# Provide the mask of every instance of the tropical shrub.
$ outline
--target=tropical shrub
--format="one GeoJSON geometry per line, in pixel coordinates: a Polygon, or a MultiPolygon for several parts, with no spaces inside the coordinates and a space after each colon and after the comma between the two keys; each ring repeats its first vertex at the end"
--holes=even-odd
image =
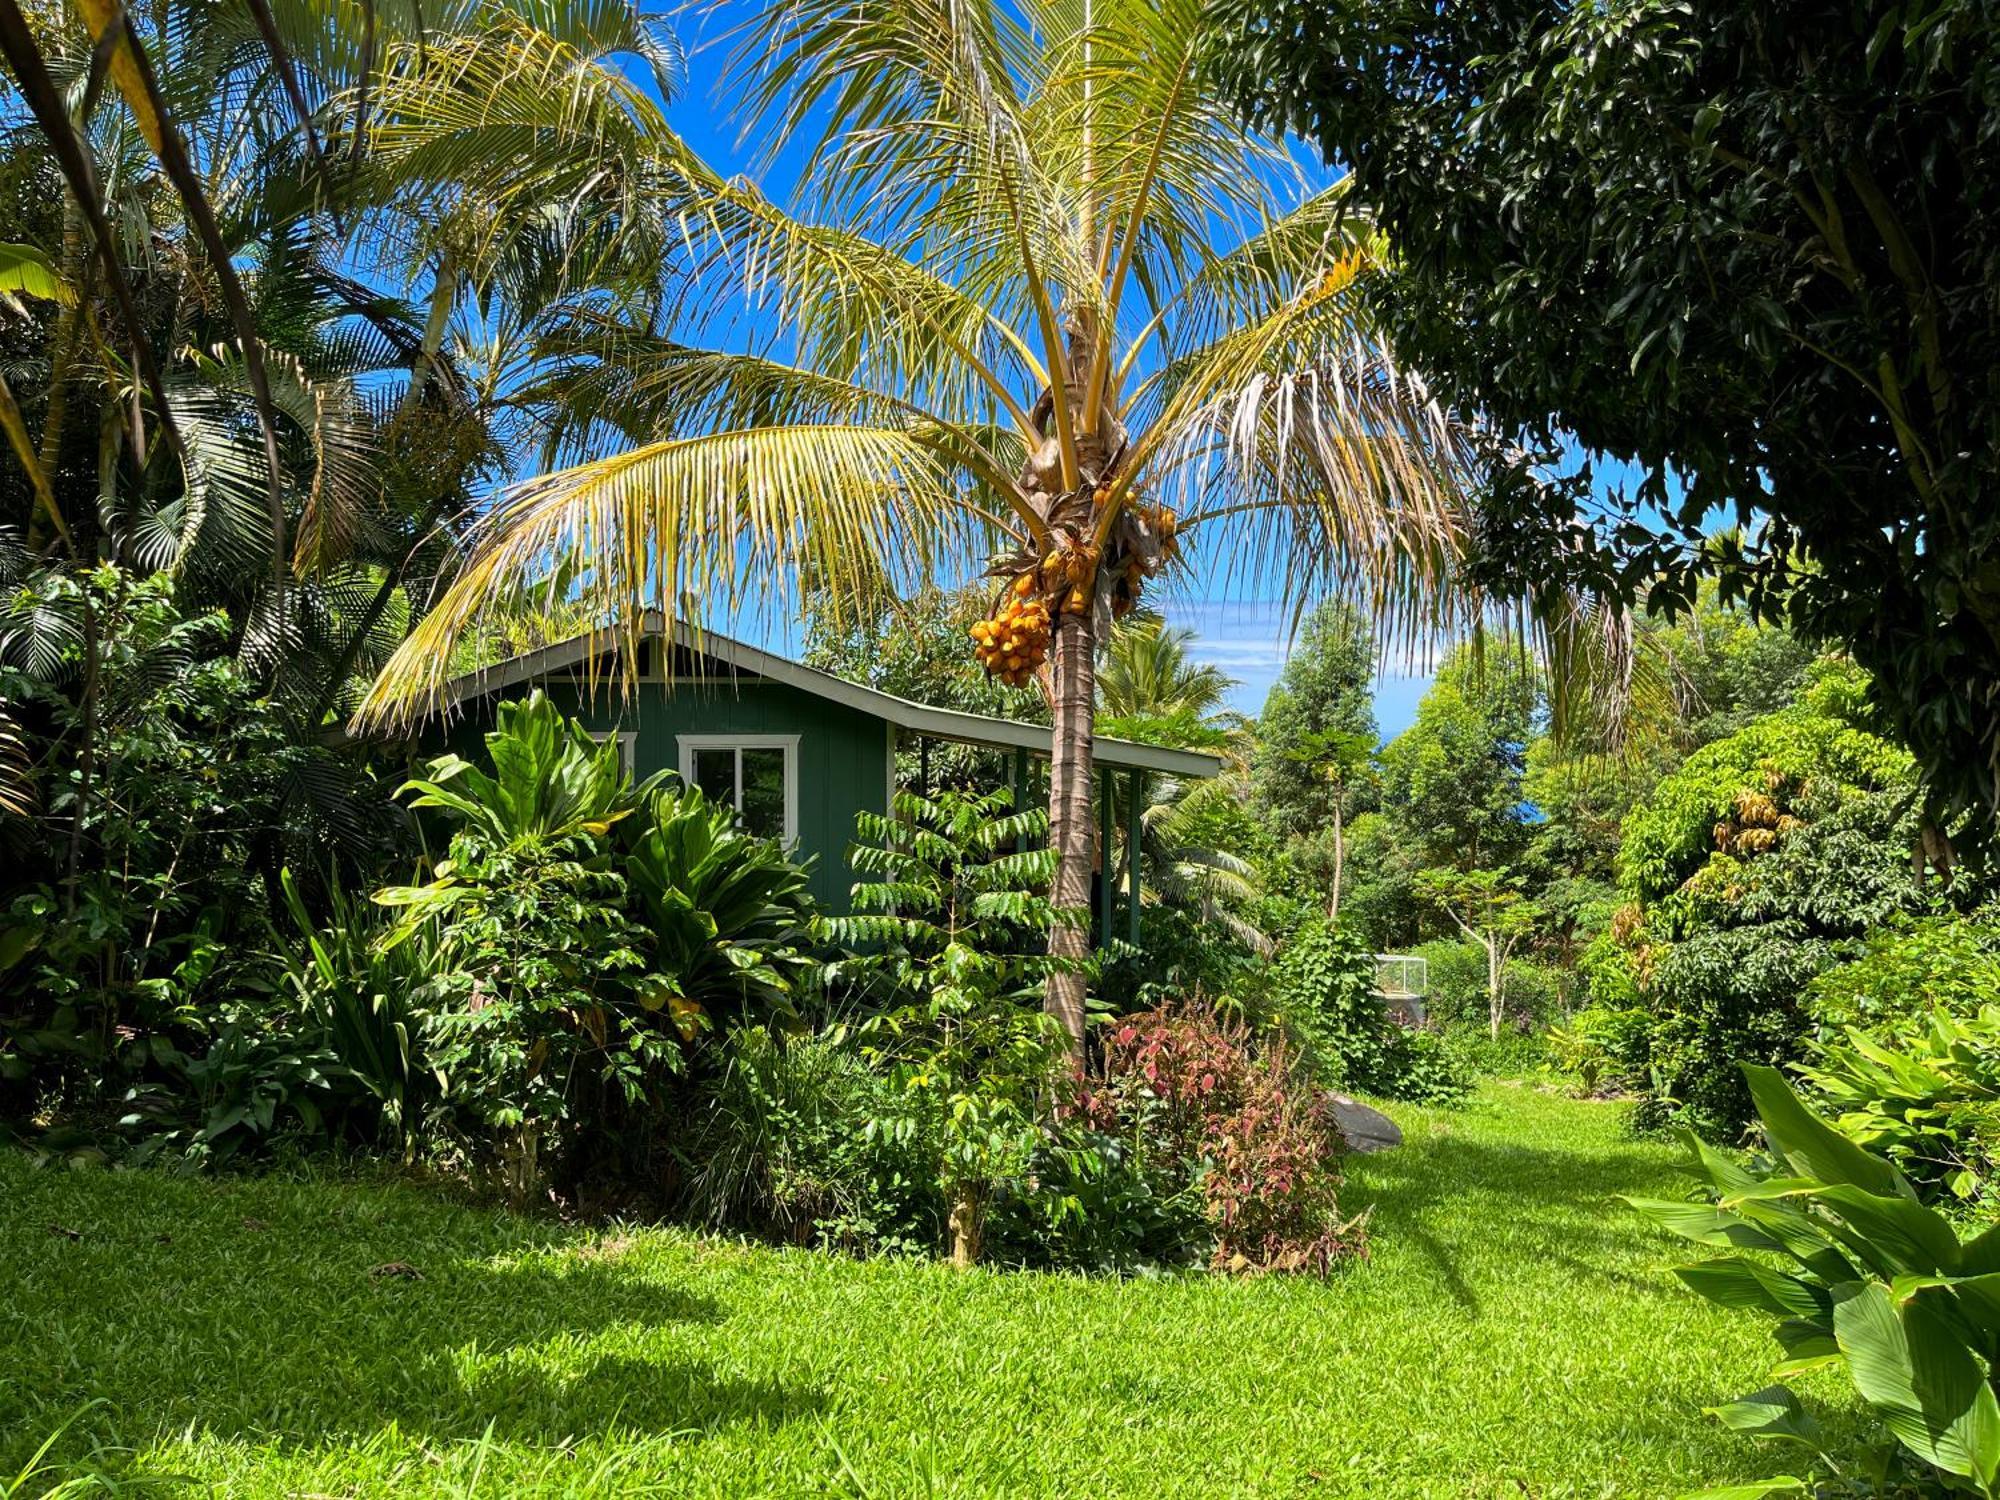
{"type": "Polygon", "coordinates": [[[673,1146],[685,1174],[680,1206],[699,1223],[857,1252],[928,1251],[939,1242],[948,1215],[932,1169],[934,1149],[925,1141],[867,1129],[869,1121],[894,1112],[888,1081],[870,1068],[842,1030],[789,1034],[755,1023],[733,1028],[718,1040],[711,1068],[695,1087],[687,1137],[673,1146]]]}
{"type": "Polygon", "coordinates": [[[0,1118],[53,1110],[74,1116],[120,1109],[126,1092],[178,1081],[181,1062],[206,1050],[242,997],[269,993],[279,982],[271,919],[281,908],[278,874],[290,858],[315,876],[344,864],[366,868],[393,843],[398,814],[365,773],[306,742],[243,662],[238,628],[225,614],[184,607],[176,580],[101,565],[86,572],[34,574],[0,596],[0,690],[25,751],[15,792],[23,812],[0,818],[0,1118]]]}
{"type": "MultiPolygon", "coordinates": [[[[1789,1389],[1775,1384],[1717,1410],[1721,1420],[1734,1429],[1790,1444],[1813,1455],[1831,1471],[1865,1479],[1874,1493],[1995,1493],[2000,1487],[2000,1407],[1993,1382],[2000,1367],[2000,1304],[1992,1292],[2000,1273],[2000,1227],[1963,1241],[1944,1217],[1922,1204],[1905,1174],[1817,1118],[1776,1070],[1748,1064],[1743,1069],[1768,1153],[1747,1164],[1690,1136],[1696,1170],[1707,1182],[1701,1201],[1632,1200],[1634,1207],[1675,1234],[1725,1252],[1678,1270],[1683,1282],[1711,1301],[1775,1318],[1773,1335],[1784,1356],[1775,1373],[1787,1377],[1820,1369],[1842,1370],[1885,1434],[1857,1468],[1828,1453],[1817,1424],[1789,1389]]],[[[1729,1490],[1731,1495],[1815,1494],[1812,1484],[1790,1477],[1729,1490]]]]}
{"type": "Polygon", "coordinates": [[[1643,1056],[1646,1031],[1651,1021],[1646,1011],[1590,1006],[1546,1032],[1546,1056],[1550,1069],[1560,1077],[1570,1081],[1584,1097],[1597,1097],[1636,1085],[1635,1058],[1643,1056]]]}
{"type": "Polygon", "coordinates": [[[890,1081],[885,1108],[866,1128],[901,1147],[929,1146],[931,1174],[947,1203],[952,1260],[962,1266],[980,1259],[986,1212],[999,1185],[1023,1178],[1044,1138],[1043,1121],[1056,1094],[1066,1037],[1041,1007],[1042,987],[1059,962],[1044,951],[1052,923],[1081,921],[1081,914],[1055,909],[1045,895],[1056,859],[1046,840],[1046,813],[1011,811],[1012,796],[1004,790],[982,795],[948,790],[933,798],[899,792],[890,815],[859,813],[852,864],[871,878],[852,887],[853,916],[825,918],[820,931],[851,951],[839,966],[844,978],[872,992],[873,1010],[859,1024],[864,1056],[890,1081]]]}
{"type": "Polygon", "coordinates": [[[681,1050],[663,1012],[671,991],[646,965],[647,932],[627,915],[628,890],[620,873],[603,865],[589,841],[573,847],[488,848],[475,837],[454,837],[452,851],[427,886],[385,889],[376,898],[405,910],[406,920],[391,942],[423,935],[438,953],[437,972],[417,992],[426,1062],[441,1078],[438,1124],[517,1203],[531,1200],[547,1184],[551,1162],[569,1155],[586,1127],[603,1124],[614,1099],[636,1106],[682,1065],[681,1050]]]}
{"type": "Polygon", "coordinates": [[[1284,1026],[1297,1036],[1312,1070],[1326,1083],[1386,1097],[1431,1103],[1451,1103],[1463,1097],[1471,1084],[1464,1064],[1434,1031],[1402,1025],[1389,1016],[1375,985],[1375,959],[1351,932],[1315,922],[1297,935],[1275,965],[1274,985],[1277,1008],[1284,1026]]]}
{"type": "Polygon", "coordinates": [[[1595,1002],[1615,1008],[1643,1007],[1656,1018],[1635,1067],[1644,1089],[1641,1124],[1682,1121],[1711,1134],[1731,1134],[1747,1120],[1751,1104],[1736,1065],[1742,1060],[1778,1065],[1797,1060],[1811,1028],[1801,1002],[1814,978],[1857,948],[1866,932],[1898,917],[1932,910],[1944,897],[1911,870],[1920,835],[1913,763],[1905,750],[1873,733],[1859,704],[1865,680],[1845,663],[1821,662],[1797,704],[1696,751],[1627,818],[1620,860],[1626,903],[1612,918],[1608,951],[1593,946],[1586,958],[1595,1002]]]}
{"type": "Polygon", "coordinates": [[[597,1147],[611,1147],[642,1173],[671,1077],[685,1071],[685,1045],[717,1019],[784,997],[810,915],[803,871],[692,790],[630,786],[613,744],[599,744],[539,692],[499,708],[498,727],[485,737],[490,772],[454,754],[441,757],[405,789],[450,828],[447,851],[423,884],[381,890],[374,899],[404,915],[380,947],[388,953],[419,938],[430,945],[428,976],[415,992],[425,1066],[439,1078],[436,1122],[477,1170],[493,1173],[511,1198],[526,1199],[547,1184],[557,1164],[574,1176],[597,1147]]]}
{"type": "Polygon", "coordinates": [[[1127,1017],[1114,1026],[1106,1041],[1105,1082],[1080,1092],[1078,1113],[1103,1133],[1126,1139],[1155,1172],[1199,1190],[1213,1244],[1211,1264],[1231,1271],[1325,1271],[1365,1245],[1360,1220],[1344,1220],[1338,1211],[1339,1158],[1345,1147],[1330,1102],[1279,1035],[1255,1050],[1245,1028],[1221,1024],[1211,1012],[1188,1008],[1127,1017]]]}
{"type": "Polygon", "coordinates": [[[1798,1070],[1844,1135],[1893,1162],[1927,1202],[1954,1203],[1990,1219],[2000,1165],[2000,1003],[1961,1017],[1942,1007],[1924,1016],[1905,1016],[1871,1031],[1850,1026],[1838,1040],[1821,1040],[1798,1070]]]}
{"type": "Polygon", "coordinates": [[[2000,1001],[2000,924],[1989,910],[1970,917],[1959,916],[1899,919],[1868,934],[1865,952],[1817,976],[1806,992],[1805,1007],[1810,1018],[1825,1031],[1892,1022],[1940,1008],[1957,1015],[1970,1015],[2000,1001]]]}
{"type": "Polygon", "coordinates": [[[989,1217],[990,1254],[1020,1265],[1124,1274],[1201,1264],[1216,1247],[1198,1165],[1159,1148],[1149,1139],[1142,1114],[1122,1116],[1108,1105],[1108,1095],[1084,1089],[1080,1101],[1061,1106],[1049,1122],[1023,1178],[998,1192],[989,1217]]]}
{"type": "Polygon", "coordinates": [[[156,1036],[150,1050],[154,1074],[127,1089],[120,1124],[136,1141],[132,1159],[211,1165],[279,1148],[308,1149],[340,1140],[415,1156],[436,1090],[436,1077],[421,1064],[421,1020],[415,997],[431,975],[429,947],[421,940],[385,945],[390,924],[381,909],[329,889],[327,925],[317,926],[289,869],[280,882],[296,931],[278,953],[282,982],[274,987],[240,987],[218,1003],[200,1044],[185,1052],[156,1036]]]}
{"type": "Polygon", "coordinates": [[[746,1016],[763,1017],[791,1010],[803,962],[800,951],[810,938],[809,870],[787,858],[778,843],[744,833],[732,809],[709,801],[697,788],[669,786],[648,792],[638,816],[620,825],[622,864],[637,902],[636,913],[650,935],[649,968],[666,983],[666,999],[681,1024],[706,1026],[746,1016]]]}

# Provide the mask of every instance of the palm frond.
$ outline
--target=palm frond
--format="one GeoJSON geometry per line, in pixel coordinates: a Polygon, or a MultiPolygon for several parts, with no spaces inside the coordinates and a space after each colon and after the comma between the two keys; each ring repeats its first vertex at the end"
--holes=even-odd
{"type": "Polygon", "coordinates": [[[435,704],[456,644],[516,579],[565,565],[574,569],[578,599],[611,635],[631,637],[647,608],[698,625],[780,607],[783,597],[774,580],[809,569],[837,611],[847,601],[879,596],[885,570],[906,588],[946,560],[965,568],[974,556],[960,489],[932,449],[900,427],[812,425],[742,429],[671,439],[527,482],[507,494],[478,524],[461,573],[390,662],[363,706],[363,722],[401,722],[435,704]]]}

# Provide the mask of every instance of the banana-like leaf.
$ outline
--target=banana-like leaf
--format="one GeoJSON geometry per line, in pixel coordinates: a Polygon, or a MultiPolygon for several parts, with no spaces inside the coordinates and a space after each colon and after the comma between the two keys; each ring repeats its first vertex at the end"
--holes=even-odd
{"type": "Polygon", "coordinates": [[[1755,1105],[1773,1147],[1789,1162],[1796,1174],[1830,1184],[1850,1184],[1870,1194],[1915,1199],[1914,1189],[1891,1165],[1867,1152],[1823,1122],[1804,1106],[1789,1082],[1775,1068],[1747,1063],[1742,1065],[1755,1105]]]}
{"type": "Polygon", "coordinates": [[[20,294],[54,302],[64,306],[73,305],[76,299],[75,290],[41,251],[30,245],[0,242],[0,306],[6,305],[6,294],[20,294]]]}
{"type": "Polygon", "coordinates": [[[2000,1477],[2000,1408],[1984,1369],[1946,1324],[1918,1298],[1897,1305],[1883,1285],[1868,1283],[1844,1288],[1834,1308],[1834,1330],[1856,1388],[1906,1448],[1946,1472],[1973,1480],[1989,1496],[2000,1477]]]}

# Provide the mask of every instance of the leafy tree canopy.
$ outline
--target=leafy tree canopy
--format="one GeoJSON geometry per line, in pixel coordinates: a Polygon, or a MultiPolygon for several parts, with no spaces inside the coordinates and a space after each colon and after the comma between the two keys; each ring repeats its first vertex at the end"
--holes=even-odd
{"type": "Polygon", "coordinates": [[[1242,40],[1219,62],[1227,84],[1260,124],[1298,128],[1351,165],[1354,187],[1403,256],[1400,283],[1376,288],[1398,348],[1462,408],[1482,410],[1532,452],[1554,453],[1564,434],[1640,469],[1644,478],[1602,525],[1585,525],[1576,503],[1589,484],[1500,484],[1484,522],[1488,573],[1543,585],[1581,577],[1652,606],[1690,605],[1701,573],[1816,639],[1844,641],[1865,668],[1943,808],[1991,807],[2000,791],[2000,703],[1986,689],[2000,671],[2000,513],[1993,490],[2000,433],[2000,306],[1991,295],[2000,256],[2000,49],[1989,6],[1961,1],[1911,9],[1878,0],[1633,0],[1577,7],[1518,0],[1440,7],[1425,0],[1222,0],[1222,18],[1242,40]],[[1754,538],[1705,545],[1699,530],[1716,511],[1769,518],[1754,538]]]}
{"type": "Polygon", "coordinates": [[[1383,750],[1383,795],[1424,864],[1464,869],[1507,862],[1526,839],[1529,811],[1522,793],[1527,751],[1537,723],[1541,699],[1539,675],[1515,648],[1496,641],[1481,651],[1469,646],[1458,648],[1444,662],[1432,687],[1420,702],[1415,723],[1383,750]]]}
{"type": "Polygon", "coordinates": [[[1329,600],[1307,618],[1280,677],[1268,697],[1260,723],[1260,744],[1255,767],[1255,794],[1259,805],[1282,830],[1293,834],[1313,832],[1331,820],[1334,800],[1347,796],[1352,776],[1332,780],[1323,773],[1329,754],[1357,740],[1371,747],[1379,737],[1372,704],[1377,649],[1367,621],[1349,604],[1329,600]]]}
{"type": "MultiPolygon", "coordinates": [[[[1850,665],[1828,662],[1796,704],[1696,752],[1626,819],[1621,861],[1626,888],[1641,899],[1656,900],[1682,888],[1714,861],[1738,861],[1775,850],[1804,824],[1807,809],[1792,804],[1844,790],[1869,793],[1913,791],[1915,767],[1909,752],[1868,727],[1860,711],[1866,678],[1850,665]]],[[[1889,850],[1886,857],[1906,867],[1908,846],[1889,850]]]]}

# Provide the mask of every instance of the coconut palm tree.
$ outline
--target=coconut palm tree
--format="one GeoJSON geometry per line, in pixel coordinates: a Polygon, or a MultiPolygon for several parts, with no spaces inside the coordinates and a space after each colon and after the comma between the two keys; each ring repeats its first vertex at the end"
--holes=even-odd
{"type": "MultiPolygon", "coordinates": [[[[1012,682],[1039,678],[1053,706],[1051,814],[1057,908],[1083,908],[1094,854],[1091,784],[1096,650],[1111,622],[1193,538],[1212,538],[1236,581],[1305,595],[1338,589],[1403,620],[1439,621],[1464,535],[1468,443],[1418,380],[1396,366],[1369,318],[1364,290],[1384,250],[1339,186],[1313,190],[1281,144],[1247,134],[1210,88],[1203,60],[1216,38],[1197,0],[774,0],[744,26],[727,81],[749,133],[803,168],[795,213],[702,162],[644,90],[611,69],[552,91],[535,80],[561,60],[524,42],[501,72],[417,62],[384,83],[370,160],[446,200],[480,202],[497,215],[561,182],[630,216],[647,204],[675,247],[649,299],[582,297],[520,397],[548,413],[550,471],[501,494],[469,537],[467,563],[375,682],[363,722],[406,720],[437,700],[458,640],[524,578],[572,564],[582,597],[615,639],[651,608],[693,623],[734,620],[785,594],[771,580],[808,571],[828,596],[863,600],[959,569],[996,577],[996,614],[976,644],[982,661],[1012,682]]],[[[1048,1006],[1081,1042],[1084,980],[1069,972],[1052,982],[1048,1006]]],[[[1086,934],[1062,925],[1051,948],[1080,955],[1086,934]]]]}

